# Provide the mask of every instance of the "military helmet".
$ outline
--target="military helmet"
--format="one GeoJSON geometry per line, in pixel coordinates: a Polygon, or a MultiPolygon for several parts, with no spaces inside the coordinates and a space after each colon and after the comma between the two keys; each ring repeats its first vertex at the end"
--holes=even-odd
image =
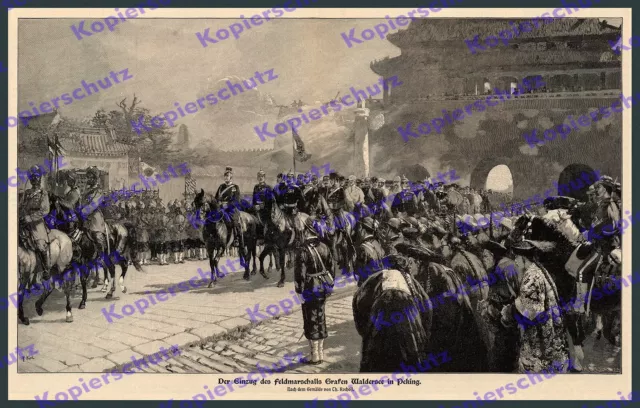
{"type": "Polygon", "coordinates": [[[305,227],[307,230],[315,235],[318,235],[319,233],[318,229],[316,228],[317,222],[314,218],[315,217],[308,217],[305,221],[305,227]]]}
{"type": "Polygon", "coordinates": [[[402,182],[404,183],[409,181],[408,178],[406,178],[404,174],[403,176],[402,174],[401,181],[402,182]]]}
{"type": "Polygon", "coordinates": [[[257,174],[257,176],[266,176],[266,173],[261,169],[260,169],[257,174]]]}
{"type": "Polygon", "coordinates": [[[39,166],[35,165],[29,169],[29,179],[38,178],[39,180],[42,176],[42,170],[39,166]]]}
{"type": "Polygon", "coordinates": [[[233,171],[232,167],[228,166],[227,165],[224,173],[224,176],[229,175],[233,175],[233,171]]]}
{"type": "Polygon", "coordinates": [[[295,172],[294,174],[293,170],[290,169],[288,173],[287,172],[287,176],[291,177],[295,177],[295,172]]]}
{"type": "Polygon", "coordinates": [[[396,183],[400,183],[401,181],[401,177],[399,176],[397,176],[393,178],[393,182],[396,183]]]}
{"type": "Polygon", "coordinates": [[[370,217],[366,217],[361,220],[361,223],[362,227],[369,231],[373,233],[377,229],[379,225],[377,221],[370,217]]]}
{"type": "Polygon", "coordinates": [[[95,166],[93,166],[87,169],[87,175],[92,176],[97,178],[98,177],[100,172],[98,168],[95,166]]]}
{"type": "Polygon", "coordinates": [[[402,222],[397,218],[391,218],[387,223],[391,228],[397,231],[399,231],[402,224],[402,222]]]}

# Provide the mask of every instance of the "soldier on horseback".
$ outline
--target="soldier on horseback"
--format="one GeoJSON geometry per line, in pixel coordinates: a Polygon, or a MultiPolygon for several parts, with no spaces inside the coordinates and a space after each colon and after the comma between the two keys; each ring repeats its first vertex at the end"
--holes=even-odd
{"type": "Polygon", "coordinates": [[[267,225],[270,215],[265,205],[266,201],[273,198],[273,192],[272,187],[266,184],[266,173],[261,169],[257,174],[258,183],[254,186],[252,198],[252,206],[254,209],[257,217],[263,228],[259,234],[263,236],[261,237],[266,239],[267,225]]]}
{"type": "Polygon", "coordinates": [[[26,234],[26,241],[35,251],[41,262],[43,270],[42,279],[46,282],[50,277],[51,266],[49,260],[49,230],[45,222],[44,217],[49,213],[50,209],[49,198],[46,192],[42,189],[40,169],[38,166],[33,166],[30,170],[29,180],[32,187],[25,191],[22,204],[19,206],[20,212],[20,220],[21,232],[26,234]]]}
{"type": "Polygon", "coordinates": [[[396,194],[392,206],[392,211],[396,217],[400,216],[404,218],[408,216],[413,216],[417,213],[418,209],[418,204],[417,199],[415,194],[409,187],[409,183],[407,178],[403,176],[401,182],[402,190],[396,194]]]}
{"type": "Polygon", "coordinates": [[[291,223],[295,236],[295,242],[297,242],[300,237],[303,230],[303,223],[299,215],[299,209],[301,206],[305,206],[305,200],[301,189],[295,184],[296,182],[295,176],[293,171],[290,171],[286,178],[286,182],[278,186],[276,201],[280,208],[285,214],[291,223]]]}
{"type": "Polygon", "coordinates": [[[239,186],[233,183],[232,182],[233,173],[232,168],[227,166],[224,175],[225,182],[220,185],[216,193],[215,198],[222,205],[223,209],[226,213],[223,218],[228,230],[229,231],[233,231],[234,239],[234,245],[238,245],[239,239],[241,235],[240,224],[240,217],[239,210],[233,206],[240,206],[240,199],[241,195],[239,186]]]}
{"type": "Polygon", "coordinates": [[[315,216],[319,206],[320,194],[318,190],[317,183],[317,177],[312,175],[313,181],[303,187],[302,194],[304,198],[304,202],[305,206],[302,208],[299,210],[311,216],[315,216]]]}
{"type": "MultiPolygon", "coordinates": [[[[83,206],[79,215],[82,221],[82,227],[97,247],[98,252],[102,254],[107,253],[108,246],[106,225],[102,211],[100,208],[102,206],[103,194],[99,180],[99,172],[98,168],[94,166],[87,170],[87,183],[85,195],[81,203],[83,206]]],[[[106,278],[107,265],[103,265],[103,270],[106,278]]],[[[99,276],[97,278],[99,282],[99,276]]]]}
{"type": "Polygon", "coordinates": [[[76,181],[75,176],[71,173],[66,173],[65,180],[69,190],[65,192],[63,196],[57,198],[56,203],[59,208],[57,208],[58,212],[64,214],[64,221],[65,227],[61,230],[66,231],[73,230],[75,225],[74,223],[78,221],[75,211],[76,207],[79,205],[81,198],[81,194],[76,185],[76,181]]]}

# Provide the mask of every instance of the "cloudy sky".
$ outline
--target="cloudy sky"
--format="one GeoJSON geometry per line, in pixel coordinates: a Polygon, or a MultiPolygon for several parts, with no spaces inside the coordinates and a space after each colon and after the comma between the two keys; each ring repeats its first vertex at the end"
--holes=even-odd
{"type": "MultiPolygon", "coordinates": [[[[29,102],[41,103],[78,88],[81,81],[94,82],[127,67],[135,78],[60,108],[62,115],[77,118],[92,116],[101,106],[107,110],[118,109],[115,104],[126,96],[130,102],[134,93],[151,112],[160,113],[173,109],[175,102],[185,103],[193,101],[205,91],[219,88],[215,81],[228,76],[251,77],[255,72],[274,69],[279,78],[260,87],[260,91],[272,94],[278,104],[290,104],[295,98],[309,103],[331,100],[339,90],[344,96],[351,86],[362,87],[376,83],[379,77],[369,69],[370,61],[399,54],[399,49],[378,37],[352,48],[347,47],[340,34],[355,27],[358,33],[381,22],[375,19],[346,20],[328,19],[285,19],[273,20],[244,31],[237,40],[232,37],[203,48],[195,34],[211,27],[212,33],[237,21],[228,19],[167,19],[131,20],[119,24],[113,32],[106,31],[78,40],[69,28],[80,21],[75,19],[23,20],[19,27],[19,111],[29,109],[29,102]]],[[[189,127],[196,138],[207,130],[197,112],[180,120],[189,127]]],[[[224,145],[232,148],[255,147],[255,136],[243,138],[230,134],[224,145]]],[[[84,27],[97,20],[88,19],[84,27]]]]}

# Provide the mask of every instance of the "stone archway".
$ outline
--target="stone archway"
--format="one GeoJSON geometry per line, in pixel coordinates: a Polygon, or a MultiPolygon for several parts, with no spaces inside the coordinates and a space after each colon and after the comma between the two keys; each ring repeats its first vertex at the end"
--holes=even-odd
{"type": "Polygon", "coordinates": [[[579,163],[573,163],[564,168],[559,176],[557,185],[558,195],[562,195],[574,198],[583,201],[587,201],[587,196],[586,191],[595,181],[594,169],[587,165],[579,163]]]}
{"type": "Polygon", "coordinates": [[[513,175],[509,166],[502,164],[494,167],[490,170],[487,176],[484,189],[486,190],[501,191],[511,195],[513,194],[513,175]]]}
{"type": "MultiPolygon", "coordinates": [[[[497,166],[502,165],[509,167],[510,160],[506,158],[485,158],[478,163],[473,171],[472,170],[470,181],[470,187],[477,190],[481,189],[485,189],[487,178],[492,169],[493,169],[497,166]]],[[[515,183],[513,172],[510,167],[513,182],[515,183]]]]}

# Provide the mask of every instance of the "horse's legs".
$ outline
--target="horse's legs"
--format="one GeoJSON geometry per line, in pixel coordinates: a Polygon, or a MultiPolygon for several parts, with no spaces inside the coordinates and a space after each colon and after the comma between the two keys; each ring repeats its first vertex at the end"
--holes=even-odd
{"type": "MultiPolygon", "coordinates": [[[[43,292],[40,296],[35,305],[36,307],[36,311],[39,316],[42,316],[43,312],[43,305],[46,300],[53,291],[53,287],[49,285],[45,285],[44,283],[40,283],[41,287],[42,285],[44,290],[43,292]]],[[[33,287],[32,290],[34,290],[33,287]]]]}
{"type": "Polygon", "coordinates": [[[207,247],[207,252],[209,259],[211,272],[211,277],[210,281],[208,285],[208,289],[212,287],[212,285],[216,284],[217,275],[216,273],[217,265],[217,261],[218,253],[221,251],[215,251],[215,249],[212,245],[207,247]],[[215,254],[213,253],[216,252],[215,254]]]}
{"type": "MultiPolygon", "coordinates": [[[[264,267],[264,258],[268,256],[270,257],[270,263],[273,256],[273,248],[272,244],[269,244],[265,243],[265,245],[259,256],[260,268],[260,273],[265,279],[269,279],[269,275],[267,270],[267,272],[265,272],[264,267]]],[[[269,270],[270,271],[271,270],[271,266],[270,265],[269,270]]]]}
{"type": "Polygon", "coordinates": [[[30,323],[28,318],[24,316],[23,305],[24,295],[25,289],[29,282],[29,273],[23,273],[20,280],[19,285],[17,296],[18,296],[18,316],[21,322],[25,325],[29,325],[30,323]]]}
{"type": "Polygon", "coordinates": [[[278,251],[278,256],[280,264],[281,276],[281,277],[277,285],[277,287],[284,287],[285,277],[285,259],[286,247],[280,247],[278,251]]]}
{"type": "Polygon", "coordinates": [[[87,293],[88,275],[82,272],[80,272],[80,278],[82,289],[82,298],[78,308],[83,310],[86,306],[87,297],[87,293]]]}
{"type": "MultiPolygon", "coordinates": [[[[238,251],[239,257],[241,261],[241,265],[242,267],[244,263],[245,272],[243,276],[243,279],[248,281],[250,280],[249,267],[249,263],[248,259],[249,259],[250,250],[244,245],[243,246],[243,242],[240,242],[238,249],[238,251]]],[[[242,241],[246,242],[242,236],[241,241],[242,241]]]]}
{"type": "Polygon", "coordinates": [[[63,284],[63,288],[66,298],[66,322],[69,323],[73,322],[72,308],[71,305],[70,299],[71,291],[73,287],[75,284],[75,276],[74,274],[74,279],[69,281],[64,281],[63,284]]]}
{"type": "MultiPolygon", "coordinates": [[[[102,264],[101,268],[103,272],[104,278],[104,283],[103,287],[101,291],[104,293],[108,290],[110,286],[110,282],[108,274],[108,269],[106,265],[102,264]]],[[[99,274],[98,270],[100,263],[97,263],[96,266],[97,271],[96,272],[97,276],[99,274]]]]}
{"type": "Polygon", "coordinates": [[[119,284],[121,288],[122,293],[125,294],[127,291],[126,287],[124,283],[126,274],[128,269],[128,260],[125,259],[119,263],[120,266],[122,271],[119,280],[119,284]]]}
{"type": "Polygon", "coordinates": [[[256,265],[256,261],[257,253],[258,249],[257,240],[254,240],[253,242],[252,249],[252,253],[250,256],[250,261],[251,259],[253,263],[253,267],[251,271],[251,275],[255,275],[257,271],[256,265]]]}
{"type": "MultiPolygon", "coordinates": [[[[112,298],[115,291],[115,277],[116,273],[115,269],[115,265],[111,264],[107,267],[105,266],[106,270],[107,268],[111,279],[108,286],[108,292],[106,296],[106,299],[110,299],[112,298]]],[[[122,261],[125,262],[129,262],[127,261],[122,261]]]]}

